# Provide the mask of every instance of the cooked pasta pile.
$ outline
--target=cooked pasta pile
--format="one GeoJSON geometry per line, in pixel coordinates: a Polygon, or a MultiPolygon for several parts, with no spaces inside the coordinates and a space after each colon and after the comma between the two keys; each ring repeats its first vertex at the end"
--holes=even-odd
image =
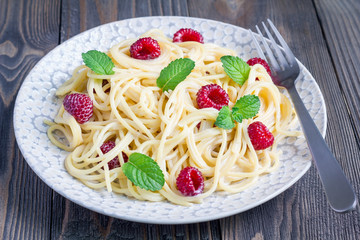
{"type": "Polygon", "coordinates": [[[198,203],[216,191],[223,191],[236,194],[254,184],[261,175],[274,171],[279,166],[279,154],[278,143],[287,136],[297,136],[300,132],[288,130],[297,122],[295,113],[290,102],[273,83],[265,68],[259,64],[252,66],[247,81],[241,86],[230,79],[224,71],[220,58],[225,55],[237,55],[234,51],[208,43],[188,42],[174,43],[159,30],[151,30],[143,35],[157,40],[161,49],[161,54],[158,58],[150,60],[137,60],[129,56],[129,47],[136,39],[125,40],[112,47],[107,54],[115,64],[115,75],[98,75],[85,66],[80,66],[75,69],[71,78],[57,90],[56,95],[62,97],[71,93],[86,93],[92,100],[94,114],[90,121],[80,124],[61,107],[53,123],[49,123],[48,136],[56,146],[70,152],[65,161],[67,171],[90,188],[97,189],[106,188],[111,191],[133,197],[140,200],[159,201],[167,200],[175,204],[188,205],[198,203]],[[196,94],[201,87],[212,83],[220,85],[229,95],[230,109],[240,97],[249,94],[258,96],[262,105],[258,113],[253,119],[246,119],[228,131],[213,125],[220,111],[213,108],[197,109],[196,94]],[[106,164],[118,155],[121,166],[124,162],[122,152],[129,156],[133,152],[143,153],[156,161],[165,176],[165,183],[162,189],[154,192],[142,189],[134,185],[124,174],[121,167],[110,169],[106,164]],[[173,91],[163,92],[156,84],[160,71],[172,61],[179,58],[189,58],[195,61],[195,67],[187,78],[178,85],[173,91]],[[186,197],[177,190],[176,179],[180,171],[187,166],[193,166],[200,170],[205,180],[204,192],[196,196],[186,197]],[[274,143],[270,148],[258,151],[254,150],[246,129],[253,121],[260,121],[266,125],[275,137],[274,143]],[[114,140],[116,147],[104,155],[99,147],[108,140],[114,140]],[[61,132],[66,141],[58,137],[61,132]]]}

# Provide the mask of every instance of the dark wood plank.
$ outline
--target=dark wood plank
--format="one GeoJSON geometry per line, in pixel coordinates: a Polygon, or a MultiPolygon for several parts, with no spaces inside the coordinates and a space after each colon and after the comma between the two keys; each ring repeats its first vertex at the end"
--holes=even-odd
{"type": "MultiPolygon", "coordinates": [[[[252,28],[267,18],[272,19],[298,58],[311,72],[319,84],[327,103],[328,121],[327,141],[356,190],[359,194],[359,157],[358,134],[354,132],[353,125],[355,121],[360,122],[357,114],[352,122],[349,117],[343,95],[347,95],[350,90],[345,90],[344,84],[349,84],[348,89],[352,88],[351,95],[347,97],[347,102],[359,111],[358,81],[358,74],[355,70],[356,64],[348,64],[350,61],[343,61],[339,70],[335,73],[332,56],[330,56],[312,1],[214,1],[210,3],[206,1],[189,1],[189,15],[220,20],[247,28],[252,28]],[[339,71],[347,72],[349,67],[353,67],[350,73],[353,78],[339,86],[339,82],[343,81],[343,77],[339,75],[339,71]]],[[[221,220],[222,238],[227,239],[355,239],[359,236],[359,212],[355,211],[347,214],[338,214],[332,211],[328,205],[314,165],[303,178],[291,188],[274,199],[256,208],[241,214],[221,220]]],[[[353,34],[359,21],[355,13],[359,14],[359,4],[354,1],[346,3],[346,9],[341,2],[331,1],[342,7],[342,16],[347,18],[346,23],[340,18],[338,24],[334,24],[334,16],[338,14],[337,10],[324,8],[329,5],[328,1],[321,1],[324,15],[331,24],[327,23],[331,33],[327,33],[335,40],[331,44],[340,61],[350,58],[346,54],[352,50],[351,60],[354,63],[359,62],[358,37],[352,36],[351,40],[341,37],[341,32],[348,31],[348,35],[353,34]],[[339,30],[345,23],[349,26],[348,30],[339,30]],[[339,46],[338,42],[345,40],[344,47],[339,46]],[[349,17],[347,16],[349,8],[353,8],[349,17]],[[338,34],[337,39],[332,35],[338,34]]]]}
{"type": "Polygon", "coordinates": [[[114,21],[137,17],[165,15],[173,15],[186,16],[188,13],[186,2],[181,0],[171,0],[173,1],[163,0],[144,1],[142,0],[120,0],[98,1],[93,0],[79,1],[63,0],[62,6],[61,42],[62,42],[81,32],[99,25],[114,21]]]}
{"type": "MultiPolygon", "coordinates": [[[[193,224],[185,225],[160,225],[135,223],[111,218],[91,211],[77,205],[54,193],[52,226],[52,239],[144,239],[195,239],[199,238],[204,239],[220,239],[220,234],[219,221],[214,221],[210,223],[193,224]]],[[[99,25],[118,20],[134,17],[157,15],[187,15],[188,11],[187,6],[185,1],[178,0],[170,1],[161,0],[151,1],[142,1],[138,0],[134,1],[127,0],[123,1],[79,1],[63,0],[62,7],[61,42],[83,31],[99,25]]]]}
{"type": "MultiPolygon", "coordinates": [[[[352,123],[358,136],[360,136],[360,111],[359,107],[360,101],[360,80],[360,74],[357,67],[360,65],[360,45],[359,41],[360,37],[360,21],[359,16],[360,2],[355,0],[351,0],[340,2],[333,0],[326,1],[322,0],[316,0],[315,4],[318,16],[322,23],[322,27],[329,50],[334,63],[335,70],[339,80],[339,84],[344,92],[344,96],[349,110],[349,114],[352,118],[352,123]]],[[[360,145],[360,138],[358,138],[358,142],[360,145]]]]}
{"type": "Polygon", "coordinates": [[[0,1],[0,117],[0,150],[0,239],[50,239],[51,210],[52,206],[51,202],[52,190],[41,181],[26,163],[20,152],[15,140],[13,125],[13,111],[16,95],[22,82],[30,70],[44,55],[58,44],[60,17],[60,1],[52,1],[35,0],[31,1],[0,1]]]}
{"type": "MultiPolygon", "coordinates": [[[[343,92],[343,96],[346,100],[344,106],[348,111],[352,125],[355,131],[356,142],[360,147],[360,111],[359,107],[360,101],[360,75],[357,68],[360,64],[360,43],[359,45],[360,31],[359,26],[360,22],[359,18],[360,2],[353,0],[339,2],[332,0],[327,1],[317,0],[314,2],[318,16],[322,24],[322,29],[333,63],[338,79],[339,85],[343,92]]],[[[347,175],[355,176],[359,176],[360,172],[359,165],[359,161],[352,158],[351,154],[347,153],[343,159],[349,158],[346,163],[347,169],[345,169],[347,175]]],[[[353,235],[360,239],[360,223],[357,221],[351,225],[351,230],[356,233],[353,235]]],[[[355,185],[359,186],[359,181],[352,181],[355,185]]],[[[358,220],[360,214],[358,208],[358,220]]]]}

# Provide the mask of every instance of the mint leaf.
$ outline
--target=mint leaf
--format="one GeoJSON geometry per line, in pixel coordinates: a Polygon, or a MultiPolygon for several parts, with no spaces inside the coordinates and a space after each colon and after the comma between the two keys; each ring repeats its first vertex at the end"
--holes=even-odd
{"type": "Polygon", "coordinates": [[[228,106],[223,106],[220,110],[215,122],[215,125],[220,128],[226,129],[230,129],[234,127],[235,125],[233,118],[232,120],[231,112],[228,106]]]}
{"type": "Polygon", "coordinates": [[[114,71],[112,70],[115,66],[110,57],[104,53],[96,50],[91,50],[85,53],[82,53],[82,57],[85,64],[88,67],[93,71],[98,74],[103,75],[110,75],[114,74],[114,71]]]}
{"type": "Polygon", "coordinates": [[[254,95],[246,95],[242,97],[235,103],[235,104],[232,109],[232,115],[235,121],[241,123],[243,119],[248,119],[254,117],[258,112],[260,108],[260,100],[258,96],[254,95]]]}
{"type": "Polygon", "coordinates": [[[242,86],[244,83],[248,78],[250,70],[250,66],[244,61],[238,57],[228,55],[226,56],[222,56],[220,59],[223,64],[223,67],[225,71],[230,78],[237,83],[242,86]]]}
{"type": "Polygon", "coordinates": [[[184,80],[190,74],[192,70],[195,66],[195,62],[193,60],[186,58],[181,58],[173,61],[166,67],[160,72],[160,76],[158,78],[156,82],[158,87],[160,88],[164,91],[168,91],[169,89],[174,90],[177,85],[184,80]]]}
{"type": "Polygon", "coordinates": [[[129,157],[129,161],[122,165],[122,170],[128,179],[137,186],[146,190],[156,191],[161,189],[165,182],[164,174],[158,165],[153,159],[146,155],[139,153],[132,153],[129,157]]]}

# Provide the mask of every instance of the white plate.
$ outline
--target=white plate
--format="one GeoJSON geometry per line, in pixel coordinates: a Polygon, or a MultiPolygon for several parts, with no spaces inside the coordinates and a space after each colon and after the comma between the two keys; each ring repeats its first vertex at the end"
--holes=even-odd
{"type": "MultiPolygon", "coordinates": [[[[56,89],[69,78],[74,68],[82,63],[81,53],[94,49],[105,51],[118,42],[128,38],[135,38],[150,29],[157,28],[162,30],[170,37],[179,29],[185,27],[196,29],[202,33],[205,42],[212,43],[236,50],[241,58],[246,59],[257,56],[251,37],[245,29],[235,26],[211,20],[183,17],[145,17],[125,20],[106,24],[86,31],[61,44],[41,59],[28,75],[20,89],[16,101],[14,113],[14,126],[16,138],[20,149],[25,159],[38,176],[49,186],[61,195],[78,204],[99,213],[126,220],[148,223],[171,224],[180,224],[207,221],[228,216],[245,211],[261,204],[276,196],[294,184],[311,167],[311,157],[304,139],[288,138],[281,146],[283,153],[279,169],[275,172],[261,177],[256,185],[238,194],[228,195],[217,193],[209,197],[201,204],[195,204],[190,207],[179,206],[166,202],[154,202],[140,201],[117,194],[109,193],[105,190],[99,191],[92,190],[68,174],[64,167],[64,159],[68,153],[52,145],[46,134],[47,127],[43,122],[44,118],[52,121],[62,103],[55,96],[56,89]]],[[[301,77],[296,84],[300,94],[322,134],[325,135],[327,118],[325,104],[317,83],[303,65],[300,65],[301,71],[301,77]]]]}

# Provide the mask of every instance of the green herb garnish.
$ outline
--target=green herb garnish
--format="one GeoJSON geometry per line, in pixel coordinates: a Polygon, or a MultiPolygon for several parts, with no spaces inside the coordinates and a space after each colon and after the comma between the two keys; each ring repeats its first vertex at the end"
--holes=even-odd
{"type": "Polygon", "coordinates": [[[112,70],[115,66],[110,57],[106,54],[102,52],[95,50],[91,50],[85,53],[82,53],[82,57],[85,64],[88,67],[93,71],[98,74],[103,75],[110,75],[114,74],[114,71],[112,70]]]}
{"type": "Polygon", "coordinates": [[[132,153],[129,157],[129,161],[122,165],[122,170],[128,179],[137,186],[146,190],[156,191],[161,189],[164,185],[165,181],[164,175],[158,164],[150,157],[146,155],[139,153],[132,153]]]}
{"type": "Polygon", "coordinates": [[[160,72],[160,76],[158,78],[156,82],[157,86],[163,90],[163,91],[174,90],[177,85],[181,82],[186,79],[186,77],[190,74],[192,70],[195,66],[195,62],[193,60],[186,58],[181,58],[173,61],[166,67],[160,72]]]}
{"type": "Polygon", "coordinates": [[[248,119],[254,117],[258,112],[260,108],[260,101],[258,96],[254,95],[244,95],[246,96],[241,97],[235,104],[232,109],[232,115],[235,121],[241,123],[243,119],[248,119]]]}
{"type": "Polygon", "coordinates": [[[236,126],[235,125],[234,120],[233,120],[231,112],[228,106],[223,106],[220,110],[215,122],[215,125],[220,128],[227,129],[231,129],[236,126]]]}
{"type": "Polygon", "coordinates": [[[260,100],[258,96],[254,95],[246,95],[237,100],[237,101],[230,112],[229,106],[225,106],[221,108],[215,122],[215,125],[221,128],[226,129],[230,129],[234,127],[235,126],[234,121],[241,123],[243,119],[249,119],[255,116],[258,112],[260,108],[260,100]]]}
{"type": "Polygon", "coordinates": [[[248,78],[250,70],[250,67],[245,61],[238,57],[228,55],[226,56],[222,56],[220,59],[223,64],[223,67],[225,71],[230,78],[237,83],[242,86],[244,83],[248,78]]]}

